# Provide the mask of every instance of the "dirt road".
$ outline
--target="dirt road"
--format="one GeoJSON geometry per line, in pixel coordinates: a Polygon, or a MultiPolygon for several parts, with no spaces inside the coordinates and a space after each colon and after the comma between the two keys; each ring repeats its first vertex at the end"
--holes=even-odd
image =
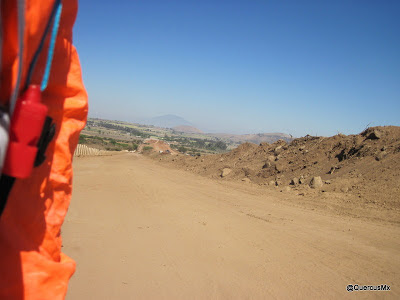
{"type": "Polygon", "coordinates": [[[240,183],[220,182],[182,171],[165,168],[139,155],[127,154],[107,157],[76,158],[74,163],[75,171],[73,200],[62,232],[64,239],[63,251],[77,261],[77,271],[70,283],[67,299],[275,299],[322,298],[327,299],[363,297],[372,298],[400,298],[400,225],[334,215],[317,209],[303,208],[296,203],[298,197],[277,192],[267,192],[253,186],[240,183]],[[348,293],[345,288],[349,284],[372,285],[389,284],[391,291],[363,291],[348,293]]]}

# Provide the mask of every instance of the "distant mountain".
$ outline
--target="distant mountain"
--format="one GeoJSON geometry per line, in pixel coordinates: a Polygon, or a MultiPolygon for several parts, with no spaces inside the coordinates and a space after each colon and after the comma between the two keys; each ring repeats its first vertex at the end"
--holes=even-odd
{"type": "Polygon", "coordinates": [[[143,121],[147,125],[152,125],[157,127],[170,128],[183,125],[186,126],[193,126],[193,124],[181,117],[175,115],[170,114],[157,117],[156,117],[143,121]]]}
{"type": "Polygon", "coordinates": [[[218,138],[228,140],[235,143],[243,143],[248,142],[258,144],[264,142],[272,143],[280,139],[290,142],[293,138],[290,135],[282,133],[270,133],[248,134],[241,134],[243,135],[235,134],[218,133],[214,134],[210,134],[211,136],[218,137],[218,138]]]}
{"type": "Polygon", "coordinates": [[[178,132],[189,133],[196,133],[203,134],[204,132],[197,128],[193,126],[184,125],[180,125],[172,128],[174,130],[178,132]]]}

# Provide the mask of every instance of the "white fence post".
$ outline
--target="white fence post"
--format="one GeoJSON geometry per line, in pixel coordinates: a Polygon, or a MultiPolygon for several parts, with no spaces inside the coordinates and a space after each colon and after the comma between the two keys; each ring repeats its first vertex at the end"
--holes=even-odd
{"type": "Polygon", "coordinates": [[[82,144],[78,144],[75,150],[74,155],[75,156],[95,156],[104,155],[108,155],[110,154],[109,151],[100,150],[95,148],[91,148],[87,146],[82,144]]]}

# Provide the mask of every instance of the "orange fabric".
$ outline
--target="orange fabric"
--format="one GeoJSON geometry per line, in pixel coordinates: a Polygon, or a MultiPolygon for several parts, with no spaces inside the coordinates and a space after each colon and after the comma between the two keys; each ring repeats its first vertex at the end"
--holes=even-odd
{"type": "MultiPolygon", "coordinates": [[[[48,87],[42,95],[42,102],[48,106],[50,115],[56,124],[56,135],[47,150],[45,163],[35,169],[31,177],[24,180],[17,180],[12,190],[0,221],[0,299],[63,299],[67,291],[68,280],[75,271],[75,262],[61,252],[61,243],[60,230],[69,206],[72,188],[72,156],[78,141],[79,135],[85,124],[87,115],[87,95],[82,82],[78,55],[72,44],[72,30],[77,10],[77,0],[64,0],[63,8],[48,87]]],[[[17,59],[18,47],[16,1],[2,1],[3,49],[0,97],[2,104],[6,104],[16,80],[18,67],[17,59]]],[[[55,0],[27,0],[25,18],[26,22],[24,42],[23,83],[26,77],[28,66],[38,45],[55,0]]],[[[42,52],[34,74],[33,83],[41,83],[47,52],[47,43],[42,52]]]]}

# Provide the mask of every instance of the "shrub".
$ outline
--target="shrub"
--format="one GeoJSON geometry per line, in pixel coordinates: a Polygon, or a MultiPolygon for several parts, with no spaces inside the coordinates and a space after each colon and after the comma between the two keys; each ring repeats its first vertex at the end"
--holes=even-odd
{"type": "Polygon", "coordinates": [[[79,138],[79,139],[78,143],[81,144],[85,144],[87,141],[86,137],[88,137],[84,135],[80,135],[79,138]]]}
{"type": "Polygon", "coordinates": [[[178,147],[177,149],[179,152],[186,153],[188,150],[183,146],[178,147]]]}

